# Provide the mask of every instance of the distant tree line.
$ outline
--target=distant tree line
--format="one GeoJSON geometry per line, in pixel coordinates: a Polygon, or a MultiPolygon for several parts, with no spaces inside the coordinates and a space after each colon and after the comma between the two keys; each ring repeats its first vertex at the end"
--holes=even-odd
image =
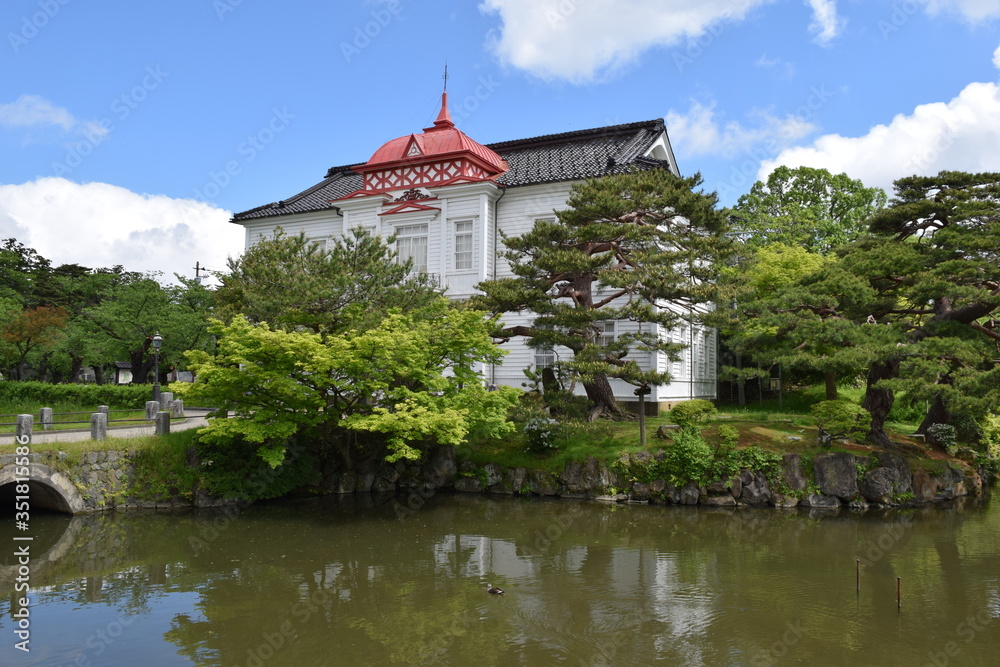
{"type": "Polygon", "coordinates": [[[52,383],[79,382],[84,368],[93,368],[95,382],[101,384],[114,381],[115,361],[130,362],[133,383],[151,383],[154,364],[153,336],[158,332],[164,340],[159,356],[161,376],[173,366],[184,367],[183,351],[191,349],[211,350],[214,341],[208,331],[208,317],[215,306],[212,292],[195,280],[177,277],[178,284],[163,285],[158,274],[127,271],[121,266],[94,269],[75,264],[52,266],[52,262],[12,237],[0,243],[0,367],[6,380],[39,380],[52,383]]]}

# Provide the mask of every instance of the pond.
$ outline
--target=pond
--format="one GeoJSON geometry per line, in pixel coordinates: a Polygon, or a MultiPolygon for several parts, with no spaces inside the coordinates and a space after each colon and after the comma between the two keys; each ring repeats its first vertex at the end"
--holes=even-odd
{"type": "Polygon", "coordinates": [[[722,510],[440,494],[427,499],[386,497],[356,496],[280,502],[220,510],[175,513],[125,512],[76,517],[53,515],[32,519],[29,654],[17,649],[18,603],[13,521],[4,521],[0,588],[8,593],[0,623],[0,665],[209,666],[420,664],[451,665],[852,665],[995,665],[1000,651],[1000,510],[997,506],[858,513],[760,509],[722,510]],[[487,594],[487,583],[506,589],[504,596],[487,594]]]}

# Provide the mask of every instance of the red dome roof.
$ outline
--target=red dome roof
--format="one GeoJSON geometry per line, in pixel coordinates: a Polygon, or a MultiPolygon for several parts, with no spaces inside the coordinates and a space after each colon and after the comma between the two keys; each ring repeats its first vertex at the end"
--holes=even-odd
{"type": "Polygon", "coordinates": [[[441,110],[432,127],[425,128],[421,134],[412,134],[394,139],[382,145],[372,156],[365,165],[356,169],[363,172],[397,163],[422,163],[443,157],[471,157],[493,177],[507,171],[508,167],[503,159],[495,152],[472,139],[454,126],[447,108],[447,93],[443,93],[441,110]]]}

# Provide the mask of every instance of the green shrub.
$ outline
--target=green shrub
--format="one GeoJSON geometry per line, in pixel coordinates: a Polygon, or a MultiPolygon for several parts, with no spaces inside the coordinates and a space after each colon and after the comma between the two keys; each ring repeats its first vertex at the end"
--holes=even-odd
{"type": "Polygon", "coordinates": [[[684,427],[706,422],[711,417],[718,413],[715,406],[709,401],[701,399],[695,399],[676,404],[669,412],[668,416],[674,423],[684,427]]]}
{"type": "Polygon", "coordinates": [[[282,497],[291,491],[315,481],[315,477],[319,468],[314,455],[304,441],[305,436],[300,434],[293,437],[286,448],[283,462],[274,469],[257,453],[261,446],[235,437],[226,442],[221,442],[217,435],[211,443],[195,437],[195,451],[201,462],[200,474],[203,485],[208,492],[219,497],[237,499],[250,502],[257,500],[282,497]]]}
{"type": "Polygon", "coordinates": [[[532,453],[539,454],[547,454],[557,450],[557,440],[562,431],[561,426],[557,420],[546,417],[536,417],[529,420],[525,425],[523,432],[528,443],[527,450],[532,453]]]}
{"type": "Polygon", "coordinates": [[[950,424],[936,423],[929,426],[926,433],[929,444],[938,446],[953,454],[957,445],[957,439],[956,428],[950,424]]]}
{"type": "Polygon", "coordinates": [[[724,424],[718,427],[718,431],[722,448],[727,449],[735,449],[738,444],[739,438],[739,430],[729,424],[724,424]]]}
{"type": "Polygon", "coordinates": [[[983,419],[981,426],[983,434],[981,441],[982,450],[986,457],[995,460],[1000,460],[1000,415],[996,414],[990,414],[983,419]]]}
{"type": "Polygon", "coordinates": [[[820,437],[821,441],[826,443],[834,439],[848,437],[863,437],[870,423],[871,415],[859,405],[850,401],[838,400],[830,401],[822,401],[813,405],[810,411],[817,421],[817,425],[821,432],[820,437]]]}
{"type": "Polygon", "coordinates": [[[707,482],[709,474],[714,468],[715,458],[711,448],[701,435],[697,428],[689,426],[683,428],[672,434],[672,443],[663,450],[664,459],[657,463],[653,472],[656,476],[667,480],[676,485],[692,481],[699,484],[707,482]]]}
{"type": "Polygon", "coordinates": [[[47,407],[56,404],[74,404],[82,407],[89,406],[107,405],[113,409],[135,409],[144,405],[146,401],[151,400],[152,392],[152,385],[137,385],[53,384],[30,381],[0,381],[0,402],[25,406],[47,407]]]}

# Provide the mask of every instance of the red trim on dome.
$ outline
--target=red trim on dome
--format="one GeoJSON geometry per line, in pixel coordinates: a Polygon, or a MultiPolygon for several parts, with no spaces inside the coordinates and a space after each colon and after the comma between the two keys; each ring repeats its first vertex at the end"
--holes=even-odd
{"type": "Polygon", "coordinates": [[[382,145],[365,164],[354,167],[354,171],[365,177],[365,191],[376,192],[419,186],[438,186],[453,182],[458,178],[469,180],[491,180],[508,171],[508,165],[497,153],[473,140],[455,127],[447,107],[447,93],[443,93],[441,109],[433,127],[427,128],[420,134],[412,134],[394,139],[382,145]],[[409,154],[414,144],[421,154],[409,154]]]}

